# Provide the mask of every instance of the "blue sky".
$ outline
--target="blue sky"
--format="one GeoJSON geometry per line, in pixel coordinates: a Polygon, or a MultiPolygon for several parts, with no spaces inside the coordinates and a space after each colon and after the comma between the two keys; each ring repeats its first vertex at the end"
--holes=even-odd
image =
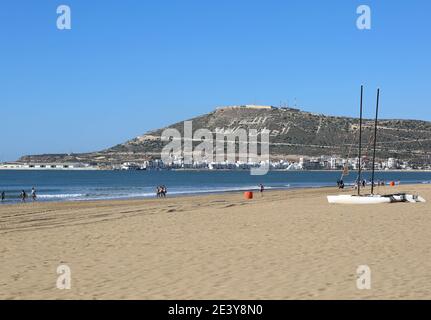
{"type": "Polygon", "coordinates": [[[308,111],[337,115],[357,116],[359,85],[365,84],[365,115],[372,117],[375,100],[375,89],[380,85],[382,92],[382,117],[431,120],[431,46],[430,42],[431,24],[431,2],[427,0],[405,1],[355,1],[343,0],[323,1],[261,0],[113,1],[64,0],[60,1],[21,1],[3,0],[0,4],[0,161],[13,160],[25,154],[95,151],[117,144],[150,130],[205,113],[220,105],[253,103],[279,105],[280,101],[294,103],[308,111]],[[370,5],[372,15],[372,30],[358,30],[356,26],[356,8],[362,4],[370,5]],[[68,4],[72,12],[72,31],[56,29],[57,5],[68,4]]]}

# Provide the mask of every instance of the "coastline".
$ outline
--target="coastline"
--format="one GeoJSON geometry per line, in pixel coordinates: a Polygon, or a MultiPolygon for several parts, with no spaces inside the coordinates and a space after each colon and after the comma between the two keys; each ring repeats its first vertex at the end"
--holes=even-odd
{"type": "MultiPolygon", "coordinates": [[[[114,196],[96,199],[97,198],[65,199],[60,199],[62,198],[48,200],[43,197],[46,195],[39,195],[39,198],[36,202],[29,199],[24,203],[17,199],[13,201],[10,200],[0,204],[1,205],[18,205],[20,204],[29,205],[37,203],[53,203],[86,202],[120,201],[147,201],[156,199],[156,193],[144,196],[114,196]]],[[[216,195],[242,194],[243,192],[250,191],[259,194],[259,187],[256,186],[251,188],[245,187],[233,187],[232,189],[214,190],[193,191],[177,193],[178,192],[168,192],[167,197],[170,198],[185,198],[205,196],[216,195]]],[[[341,191],[333,184],[315,185],[292,185],[288,184],[284,187],[276,186],[265,187],[265,193],[277,191],[301,190],[314,189],[335,189],[343,193],[354,192],[354,183],[346,183],[345,188],[341,191]]],[[[416,182],[405,182],[397,184],[397,186],[431,185],[430,181],[424,181],[420,183],[416,182]]],[[[391,190],[392,187],[387,184],[384,186],[375,186],[387,190],[391,190]]],[[[367,188],[370,189],[370,184],[367,184],[367,188]]]]}
{"type": "MultiPolygon", "coordinates": [[[[0,233],[4,244],[0,254],[1,263],[0,298],[9,299],[295,299],[431,299],[431,283],[425,280],[431,276],[431,246],[429,242],[429,231],[431,227],[430,202],[415,204],[404,203],[369,206],[329,205],[325,195],[341,193],[335,188],[265,191],[263,196],[256,194],[253,200],[245,200],[242,193],[202,195],[161,199],[31,203],[14,205],[0,205],[0,233]],[[373,273],[373,290],[357,290],[355,269],[362,264],[369,265],[373,273]],[[70,266],[72,273],[72,290],[59,290],[54,286],[58,276],[55,271],[60,263],[70,266]]],[[[431,201],[431,185],[403,185],[394,187],[384,187],[382,193],[405,191],[419,193],[431,201]]]]}

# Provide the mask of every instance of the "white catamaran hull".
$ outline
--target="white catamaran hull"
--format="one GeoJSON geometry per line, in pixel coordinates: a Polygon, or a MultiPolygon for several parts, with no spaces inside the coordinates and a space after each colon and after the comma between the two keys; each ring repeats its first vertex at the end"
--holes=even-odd
{"type": "Polygon", "coordinates": [[[365,195],[361,196],[355,195],[341,195],[327,196],[328,202],[335,204],[377,204],[384,203],[405,202],[409,202],[413,203],[420,202],[426,202],[425,199],[417,195],[407,194],[399,193],[401,194],[379,195],[365,195]]]}
{"type": "Polygon", "coordinates": [[[420,202],[425,203],[426,201],[424,198],[418,195],[406,194],[400,193],[402,194],[397,194],[387,195],[392,198],[392,202],[406,202],[415,203],[420,202]]]}
{"type": "Polygon", "coordinates": [[[334,196],[327,196],[328,200],[329,203],[338,204],[369,204],[390,203],[392,199],[388,198],[379,196],[368,196],[346,195],[336,195],[334,196]]]}

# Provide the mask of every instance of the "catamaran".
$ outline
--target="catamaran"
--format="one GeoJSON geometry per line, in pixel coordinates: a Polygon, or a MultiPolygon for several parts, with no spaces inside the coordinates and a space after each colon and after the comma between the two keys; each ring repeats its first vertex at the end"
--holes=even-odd
{"type": "Polygon", "coordinates": [[[357,195],[331,195],[327,196],[328,202],[335,204],[375,204],[401,202],[409,202],[413,203],[418,202],[426,202],[424,198],[418,195],[414,195],[405,193],[401,193],[382,195],[374,194],[374,185],[375,163],[376,151],[377,133],[378,115],[379,107],[380,89],[377,90],[377,98],[375,119],[374,128],[373,156],[372,163],[371,194],[361,195],[361,161],[362,153],[361,155],[362,145],[362,122],[363,100],[363,86],[361,86],[359,132],[359,148],[358,152],[359,162],[358,164],[357,195]]]}

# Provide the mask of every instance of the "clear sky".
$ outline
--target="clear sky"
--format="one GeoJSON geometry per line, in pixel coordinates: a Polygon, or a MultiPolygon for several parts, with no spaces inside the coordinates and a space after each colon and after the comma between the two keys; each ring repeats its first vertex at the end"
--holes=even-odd
{"type": "Polygon", "coordinates": [[[293,105],[296,97],[297,105],[308,111],[336,115],[357,116],[360,83],[365,84],[365,115],[372,117],[375,100],[375,89],[380,85],[382,92],[382,117],[431,120],[431,4],[430,0],[398,1],[389,0],[369,1],[245,0],[121,1],[47,0],[41,1],[1,0],[0,8],[0,161],[13,160],[25,154],[95,151],[120,143],[150,130],[205,113],[220,105],[256,103],[278,105],[283,101],[293,105]],[[72,15],[72,30],[57,30],[57,5],[69,4],[72,15]],[[371,7],[371,30],[359,30],[356,26],[356,9],[361,3],[371,7]]]}

